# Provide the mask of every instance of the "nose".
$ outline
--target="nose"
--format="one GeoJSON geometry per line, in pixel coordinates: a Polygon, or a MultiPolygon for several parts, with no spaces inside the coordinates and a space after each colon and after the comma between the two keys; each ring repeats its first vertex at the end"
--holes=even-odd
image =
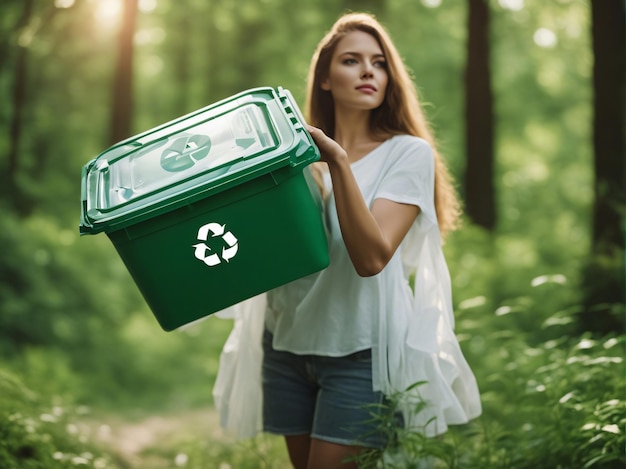
{"type": "Polygon", "coordinates": [[[365,61],[363,64],[363,69],[361,75],[362,78],[368,78],[373,76],[373,66],[369,61],[365,61]]]}

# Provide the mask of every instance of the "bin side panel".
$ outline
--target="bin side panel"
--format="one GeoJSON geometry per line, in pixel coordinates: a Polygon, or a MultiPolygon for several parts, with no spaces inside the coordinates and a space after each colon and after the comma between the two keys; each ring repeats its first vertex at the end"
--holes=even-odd
{"type": "Polygon", "coordinates": [[[230,204],[226,193],[217,204],[208,199],[190,207],[182,208],[145,222],[130,236],[122,230],[108,234],[121,257],[162,328],[169,331],[263,292],[325,268],[329,263],[327,243],[318,205],[311,195],[311,189],[302,171],[297,172],[268,189],[266,181],[250,181],[238,188],[238,193],[247,193],[248,197],[234,199],[230,204]]]}

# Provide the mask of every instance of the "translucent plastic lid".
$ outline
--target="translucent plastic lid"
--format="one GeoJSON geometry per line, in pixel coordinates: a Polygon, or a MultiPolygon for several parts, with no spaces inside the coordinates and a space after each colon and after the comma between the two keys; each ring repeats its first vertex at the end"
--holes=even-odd
{"type": "Polygon", "coordinates": [[[237,95],[165,124],[115,145],[102,153],[83,168],[81,232],[101,231],[104,227],[96,229],[96,225],[108,223],[137,212],[152,211],[183,197],[211,186],[241,179],[248,173],[265,169],[280,162],[293,166],[307,164],[320,157],[310,137],[303,127],[303,119],[289,92],[280,88],[257,88],[237,95]]]}
{"type": "Polygon", "coordinates": [[[248,104],[234,111],[195,125],[185,131],[176,133],[144,145],[138,139],[134,145],[138,148],[124,157],[111,161],[105,159],[99,162],[99,169],[109,177],[100,179],[102,197],[99,208],[106,210],[128,202],[140,196],[154,192],[183,180],[194,174],[217,168],[233,161],[248,157],[275,147],[277,143],[259,106],[255,104],[248,104]]]}

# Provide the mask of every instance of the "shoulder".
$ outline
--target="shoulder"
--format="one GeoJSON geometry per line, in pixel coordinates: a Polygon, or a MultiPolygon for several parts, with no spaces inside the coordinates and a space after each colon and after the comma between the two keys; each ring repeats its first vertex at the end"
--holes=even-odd
{"type": "Polygon", "coordinates": [[[430,144],[424,139],[420,137],[415,136],[406,134],[401,134],[399,135],[395,135],[389,138],[389,142],[395,147],[402,148],[409,148],[416,149],[428,150],[432,151],[430,144]]]}
{"type": "Polygon", "coordinates": [[[425,165],[430,166],[434,161],[434,154],[431,145],[424,139],[416,136],[403,134],[394,136],[389,139],[389,155],[393,161],[403,161],[409,164],[413,164],[421,166],[425,165]]]}

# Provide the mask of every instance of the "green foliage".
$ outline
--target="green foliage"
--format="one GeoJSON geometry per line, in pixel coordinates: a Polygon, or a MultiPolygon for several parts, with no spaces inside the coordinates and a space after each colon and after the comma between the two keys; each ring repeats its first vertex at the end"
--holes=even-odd
{"type": "Polygon", "coordinates": [[[78,466],[101,469],[118,467],[112,457],[94,445],[81,438],[77,424],[81,409],[76,409],[66,406],[61,402],[52,404],[24,385],[17,376],[0,368],[0,433],[0,466],[4,469],[64,469],[78,466]]]}
{"type": "Polygon", "coordinates": [[[23,344],[46,345],[63,343],[66,348],[73,351],[85,351],[98,342],[107,342],[107,336],[100,331],[114,329],[123,319],[125,311],[140,306],[140,299],[134,287],[129,288],[128,275],[118,259],[112,256],[111,247],[98,241],[94,243],[78,242],[77,228],[60,225],[57,220],[43,215],[35,215],[28,218],[19,218],[6,211],[0,222],[0,249],[3,257],[0,266],[2,314],[0,322],[3,335],[2,348],[3,353],[15,353],[23,344]]]}
{"type": "MultiPolygon", "coordinates": [[[[358,457],[359,467],[395,469],[422,468],[558,468],[623,467],[626,461],[623,449],[626,442],[626,388],[623,359],[626,336],[610,337],[597,341],[584,336],[577,339],[557,338],[532,346],[527,341],[530,334],[513,334],[489,338],[488,350],[492,351],[490,358],[474,368],[480,385],[484,411],[480,418],[465,426],[453,427],[444,435],[437,438],[426,438],[421,433],[394,427],[393,422],[396,403],[403,395],[394,396],[384,412],[373,413],[379,421],[379,426],[393,443],[383,451],[369,451],[358,457]]],[[[414,411],[419,413],[428,403],[417,402],[414,411]]]]}
{"type": "MultiPolygon", "coordinates": [[[[583,0],[492,2],[492,67],[497,119],[496,138],[499,228],[491,234],[469,225],[451,236],[445,247],[453,283],[459,339],[481,388],[485,415],[466,426],[452,429],[442,438],[427,439],[416,433],[393,434],[400,444],[383,456],[373,453],[363,456],[363,466],[415,467],[417,459],[429,467],[538,468],[624,467],[624,337],[619,330],[603,338],[581,332],[583,267],[601,301],[611,278],[623,278],[623,255],[588,260],[593,171],[591,149],[591,62],[588,3],[583,0]]],[[[115,459],[81,441],[75,422],[89,418],[79,412],[84,404],[125,417],[160,410],[176,411],[208,405],[220,351],[231,323],[212,318],[182,331],[164,334],[148,309],[106,235],[78,237],[81,166],[104,150],[117,36],[115,17],[100,1],[37,1],[25,28],[16,28],[25,2],[6,1],[0,9],[0,100],[8,105],[0,107],[0,176],[4,182],[8,169],[15,63],[18,49],[27,52],[26,97],[13,193],[0,183],[0,468],[70,467],[84,463],[96,467],[115,467],[115,459]]],[[[196,0],[163,0],[141,3],[135,42],[134,130],[138,133],[247,88],[267,85],[288,87],[303,104],[308,61],[319,38],[348,3],[328,0],[301,2],[278,0],[224,2],[196,0]]],[[[465,58],[466,4],[462,2],[388,0],[368,3],[384,21],[417,82],[421,98],[453,174],[460,180],[464,170],[462,78],[465,58]]],[[[150,447],[143,456],[194,469],[216,467],[215,461],[237,467],[278,467],[286,461],[282,440],[262,437],[241,445],[200,434],[187,433],[150,447]]],[[[624,306],[620,299],[594,307],[611,313],[623,326],[624,306]]]]}
{"type": "MultiPolygon", "coordinates": [[[[624,426],[626,422],[626,403],[623,399],[626,390],[623,378],[623,352],[624,336],[618,338],[612,337],[598,343],[582,336],[578,342],[566,339],[552,339],[532,347],[521,337],[502,338],[491,344],[491,350],[500,350],[499,365],[504,372],[491,374],[479,380],[485,413],[480,423],[485,446],[472,457],[479,456],[480,467],[590,467],[595,463],[624,463],[624,426]]],[[[464,438],[464,431],[459,431],[457,437],[464,438]]]]}
{"type": "MultiPolygon", "coordinates": [[[[262,435],[244,442],[222,444],[197,438],[197,435],[186,434],[182,437],[175,438],[157,448],[153,448],[145,453],[144,457],[154,460],[168,461],[169,465],[173,461],[175,465],[192,469],[211,469],[221,467],[230,467],[240,469],[281,469],[289,466],[288,458],[284,449],[284,443],[281,438],[269,435],[262,435]]],[[[172,467],[165,464],[161,466],[156,463],[149,469],[155,469],[159,467],[172,467]]]]}

